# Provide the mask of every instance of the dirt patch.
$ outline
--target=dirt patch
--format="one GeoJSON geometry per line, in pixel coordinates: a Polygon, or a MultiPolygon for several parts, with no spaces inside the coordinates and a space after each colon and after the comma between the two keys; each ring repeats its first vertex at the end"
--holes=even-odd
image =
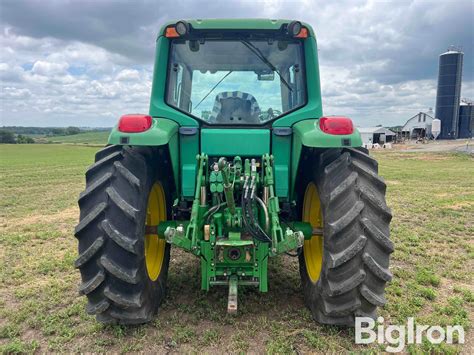
{"type": "Polygon", "coordinates": [[[4,219],[3,227],[6,229],[10,229],[16,227],[20,227],[28,225],[39,224],[50,224],[58,221],[63,222],[74,218],[78,218],[79,214],[79,209],[75,205],[74,207],[70,207],[56,213],[50,214],[34,214],[25,216],[21,218],[9,218],[8,220],[4,219]]]}
{"type": "Polygon", "coordinates": [[[34,329],[28,328],[21,336],[22,340],[28,342],[35,341],[39,342],[39,346],[44,348],[48,348],[45,346],[47,342],[42,341],[43,336],[42,332],[39,331],[34,329]]]}
{"type": "Polygon", "coordinates": [[[470,330],[465,333],[465,342],[461,352],[461,354],[471,355],[474,354],[474,335],[472,330],[470,330]]]}
{"type": "MultiPolygon", "coordinates": [[[[6,288],[0,290],[0,298],[2,301],[2,308],[6,309],[8,308],[12,310],[19,309],[22,303],[22,302],[17,299],[14,294],[6,288]]],[[[3,325],[2,322],[7,320],[5,319],[1,319],[0,317],[0,325],[3,325]]]]}
{"type": "Polygon", "coordinates": [[[459,210],[471,207],[472,206],[474,206],[474,202],[468,201],[461,201],[463,202],[458,202],[447,207],[450,209],[455,210],[459,210]]]}
{"type": "MultiPolygon", "coordinates": [[[[460,139],[458,140],[448,140],[430,141],[424,144],[422,143],[417,143],[414,141],[405,142],[400,144],[393,144],[393,150],[403,151],[408,152],[445,152],[452,151],[450,152],[459,151],[467,151],[466,148],[467,144],[465,139],[460,139]]],[[[468,146],[472,146],[471,142],[468,146]]]]}
{"type": "Polygon", "coordinates": [[[426,154],[424,155],[415,157],[418,159],[416,160],[429,161],[440,161],[447,160],[451,157],[445,155],[431,154],[426,154]]]}

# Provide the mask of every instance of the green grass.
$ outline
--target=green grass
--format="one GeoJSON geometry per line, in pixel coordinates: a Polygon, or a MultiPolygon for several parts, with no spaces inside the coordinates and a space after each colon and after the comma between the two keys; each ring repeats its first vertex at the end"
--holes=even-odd
{"type": "Polygon", "coordinates": [[[36,214],[39,218],[43,215],[61,212],[68,208],[75,208],[75,201],[83,185],[82,176],[86,167],[93,163],[93,157],[98,147],[55,145],[1,145],[0,150],[0,166],[1,182],[0,217],[6,218],[5,223],[12,218],[18,218],[25,215],[36,214]]]}
{"type": "MultiPolygon", "coordinates": [[[[214,288],[208,294],[199,290],[199,262],[195,257],[173,248],[169,279],[169,294],[154,321],[148,325],[132,327],[100,325],[84,311],[85,299],[76,295],[81,276],[73,267],[77,244],[72,231],[78,219],[77,196],[84,186],[83,172],[92,162],[96,148],[80,145],[1,145],[0,150],[0,311],[0,352],[195,352],[213,353],[232,352],[288,353],[307,352],[376,352],[384,350],[384,345],[354,346],[354,330],[316,325],[303,303],[297,261],[289,257],[271,259],[269,265],[270,291],[264,295],[249,289],[240,289],[238,316],[232,317],[225,314],[227,294],[225,288],[214,288]]],[[[462,325],[469,329],[474,312],[474,299],[472,274],[474,255],[474,160],[466,155],[431,153],[384,152],[375,153],[388,186],[388,202],[393,211],[392,238],[396,248],[391,265],[394,278],[386,290],[387,305],[380,312],[387,322],[394,324],[406,323],[406,317],[415,317],[418,324],[462,325]]],[[[414,353],[439,352],[457,353],[463,349],[458,345],[432,345],[425,342],[405,349],[414,353]]]]}
{"type": "Polygon", "coordinates": [[[47,137],[47,140],[51,142],[58,143],[85,144],[99,144],[106,145],[107,141],[110,131],[92,131],[90,132],[86,132],[73,135],[63,136],[59,136],[47,137]]]}

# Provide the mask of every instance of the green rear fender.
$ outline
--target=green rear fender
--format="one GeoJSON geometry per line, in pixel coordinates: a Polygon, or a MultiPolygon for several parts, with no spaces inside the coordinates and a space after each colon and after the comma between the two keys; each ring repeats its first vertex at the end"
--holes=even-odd
{"type": "Polygon", "coordinates": [[[175,185],[179,192],[179,150],[178,133],[179,127],[177,123],[171,120],[163,118],[153,118],[151,128],[146,131],[138,133],[126,133],[118,131],[118,126],[114,127],[109,135],[108,144],[113,145],[147,146],[162,146],[167,145],[169,150],[175,185]]]}
{"type": "Polygon", "coordinates": [[[293,125],[293,139],[291,173],[291,190],[293,198],[295,194],[294,188],[300,160],[301,154],[303,147],[318,148],[331,148],[354,147],[358,147],[362,146],[362,140],[359,131],[355,128],[353,133],[349,135],[334,135],[323,132],[320,128],[318,119],[311,119],[298,122],[293,125]]]}
{"type": "Polygon", "coordinates": [[[328,134],[322,131],[320,128],[318,119],[307,120],[301,121],[293,125],[294,138],[294,142],[302,146],[321,148],[353,147],[360,147],[362,143],[361,137],[359,131],[355,128],[353,133],[349,135],[338,135],[328,134]]]}
{"type": "Polygon", "coordinates": [[[126,133],[118,131],[118,126],[113,127],[108,140],[108,144],[121,145],[144,146],[158,146],[168,144],[178,132],[178,124],[172,120],[161,118],[153,118],[151,128],[146,131],[138,133],[126,133]]]}

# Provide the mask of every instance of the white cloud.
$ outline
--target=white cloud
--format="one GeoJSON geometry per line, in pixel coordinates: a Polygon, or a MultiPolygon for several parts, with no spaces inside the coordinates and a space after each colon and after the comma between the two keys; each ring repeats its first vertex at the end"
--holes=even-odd
{"type": "Polygon", "coordinates": [[[133,81],[138,80],[140,79],[140,75],[139,71],[130,69],[124,69],[117,74],[116,79],[116,80],[121,81],[133,81]]]}
{"type": "Polygon", "coordinates": [[[65,75],[68,68],[69,67],[68,63],[63,62],[59,63],[44,61],[40,60],[35,62],[32,68],[31,72],[34,74],[46,76],[63,75],[65,75]]]}
{"type": "Polygon", "coordinates": [[[3,90],[3,95],[7,98],[11,100],[19,100],[19,99],[23,100],[28,98],[31,97],[31,91],[27,89],[18,89],[14,87],[4,87],[3,90]]]}
{"type": "Polygon", "coordinates": [[[18,82],[23,80],[24,75],[24,71],[22,67],[15,65],[11,65],[7,63],[0,63],[0,81],[3,82],[18,82]]]}
{"type": "Polygon", "coordinates": [[[2,53],[0,60],[0,77],[2,89],[0,93],[0,125],[38,125],[61,126],[73,125],[86,126],[113,126],[121,114],[129,112],[147,112],[149,96],[151,89],[151,73],[148,65],[135,69],[128,68],[131,62],[129,59],[96,46],[75,41],[65,41],[52,38],[37,39],[19,35],[11,30],[5,30],[0,37],[0,45],[7,44],[11,51],[2,53]]]}

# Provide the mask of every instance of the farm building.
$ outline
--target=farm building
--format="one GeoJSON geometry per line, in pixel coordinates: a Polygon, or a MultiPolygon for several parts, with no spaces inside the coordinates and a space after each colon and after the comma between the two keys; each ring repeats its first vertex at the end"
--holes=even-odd
{"type": "Polygon", "coordinates": [[[365,146],[378,143],[378,144],[382,145],[385,143],[389,143],[394,141],[397,134],[387,128],[381,127],[363,127],[358,129],[361,135],[363,146],[365,146]]]}
{"type": "Polygon", "coordinates": [[[410,139],[417,138],[431,137],[432,122],[434,118],[428,114],[423,112],[419,112],[419,113],[412,117],[406,122],[401,131],[402,138],[410,139]]]}

